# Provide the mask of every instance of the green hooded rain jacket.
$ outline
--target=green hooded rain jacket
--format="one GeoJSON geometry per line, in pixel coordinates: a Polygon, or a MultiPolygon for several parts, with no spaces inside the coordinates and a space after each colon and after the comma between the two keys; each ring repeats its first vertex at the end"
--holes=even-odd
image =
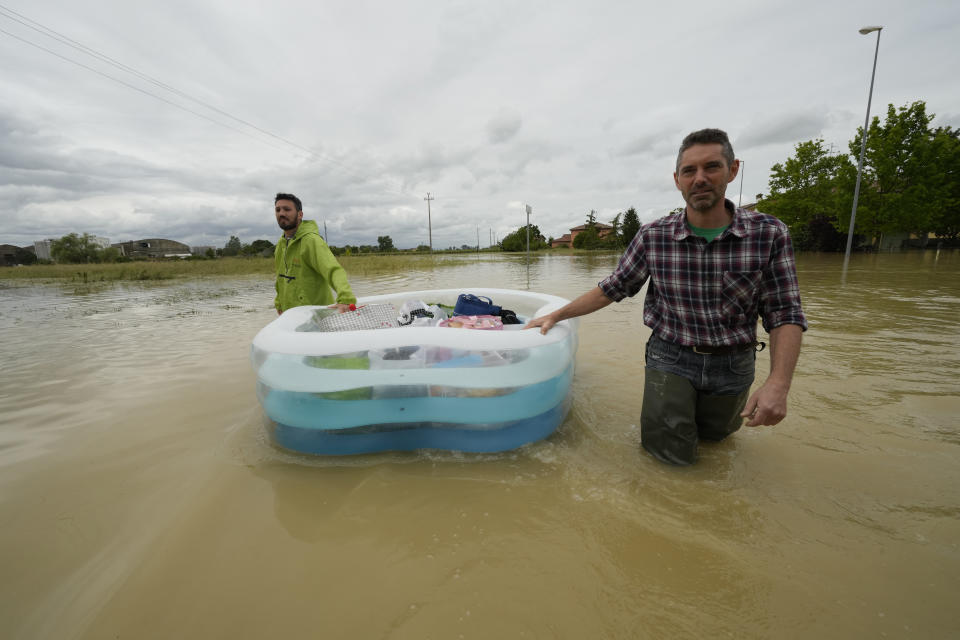
{"type": "Polygon", "coordinates": [[[351,289],[345,271],[338,262],[321,236],[315,221],[303,219],[292,239],[282,236],[275,248],[275,262],[277,275],[275,307],[281,312],[293,307],[307,305],[351,304],[357,301],[351,289]],[[337,292],[335,299],[331,288],[337,292]]]}

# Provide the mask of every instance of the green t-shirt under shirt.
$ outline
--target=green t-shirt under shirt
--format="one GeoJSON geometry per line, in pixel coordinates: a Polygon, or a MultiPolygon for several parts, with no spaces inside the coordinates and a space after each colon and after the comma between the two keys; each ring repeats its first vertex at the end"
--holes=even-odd
{"type": "Polygon", "coordinates": [[[697,227],[687,222],[688,225],[693,233],[698,236],[703,237],[708,243],[723,233],[730,225],[729,224],[718,228],[703,228],[697,227]]]}

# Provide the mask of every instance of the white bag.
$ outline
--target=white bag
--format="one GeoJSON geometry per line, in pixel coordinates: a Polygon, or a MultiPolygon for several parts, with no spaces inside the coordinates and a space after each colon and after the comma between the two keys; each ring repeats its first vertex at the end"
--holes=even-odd
{"type": "Polygon", "coordinates": [[[421,300],[407,300],[401,305],[397,322],[401,326],[432,327],[436,326],[442,321],[447,319],[447,315],[440,307],[433,305],[429,305],[421,300]]]}

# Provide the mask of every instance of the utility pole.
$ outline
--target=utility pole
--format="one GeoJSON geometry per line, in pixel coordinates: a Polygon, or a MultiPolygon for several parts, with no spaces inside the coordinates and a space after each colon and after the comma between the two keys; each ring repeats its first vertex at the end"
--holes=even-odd
{"type": "Polygon", "coordinates": [[[478,255],[480,251],[479,229],[479,226],[477,226],[477,251],[478,255]]]}
{"type": "Polygon", "coordinates": [[[326,222],[324,219],[324,240],[329,246],[329,243],[327,237],[327,229],[326,222]]]}
{"type": "Polygon", "coordinates": [[[740,185],[740,195],[738,201],[738,207],[742,206],[742,199],[743,179],[745,172],[744,165],[745,167],[745,161],[740,159],[740,174],[741,178],[740,185]]]}
{"type": "Polygon", "coordinates": [[[430,249],[432,252],[432,228],[431,215],[430,202],[435,199],[431,197],[430,193],[429,191],[424,199],[428,205],[428,223],[429,243],[430,249]]]}
{"type": "Polygon", "coordinates": [[[529,264],[529,247],[530,243],[529,241],[530,225],[529,220],[532,209],[530,205],[525,205],[526,215],[526,245],[527,261],[529,264]]]}

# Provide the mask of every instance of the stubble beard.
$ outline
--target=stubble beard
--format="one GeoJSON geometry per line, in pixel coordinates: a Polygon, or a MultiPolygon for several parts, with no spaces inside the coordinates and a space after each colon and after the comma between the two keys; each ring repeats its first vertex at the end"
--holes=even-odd
{"type": "Polygon", "coordinates": [[[705,212],[710,210],[716,206],[723,198],[723,194],[719,194],[712,190],[709,192],[703,192],[691,195],[686,200],[688,206],[695,211],[700,212],[705,212]]]}

